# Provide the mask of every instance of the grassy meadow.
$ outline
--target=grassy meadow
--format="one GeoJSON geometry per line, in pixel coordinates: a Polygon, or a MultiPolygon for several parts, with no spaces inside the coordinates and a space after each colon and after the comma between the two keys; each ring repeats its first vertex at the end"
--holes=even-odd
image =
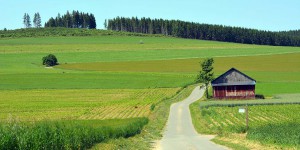
{"type": "MultiPolygon", "coordinates": [[[[214,57],[215,61],[215,74],[219,75],[233,66],[257,80],[256,92],[269,97],[276,97],[281,94],[295,94],[300,93],[300,48],[294,47],[281,47],[252,45],[196,40],[160,36],[124,35],[113,32],[106,33],[106,30],[90,36],[53,36],[17,37],[1,36],[0,41],[0,122],[4,123],[12,118],[22,122],[42,122],[46,120],[56,121],[85,120],[129,119],[133,118],[148,117],[150,123],[156,119],[150,117],[152,113],[151,106],[155,106],[155,111],[165,100],[174,96],[185,86],[193,83],[200,68],[199,63],[203,58],[214,57]],[[58,57],[59,65],[49,69],[42,66],[42,57],[50,53],[58,57]]],[[[111,120],[110,124],[115,123],[111,120]]]]}

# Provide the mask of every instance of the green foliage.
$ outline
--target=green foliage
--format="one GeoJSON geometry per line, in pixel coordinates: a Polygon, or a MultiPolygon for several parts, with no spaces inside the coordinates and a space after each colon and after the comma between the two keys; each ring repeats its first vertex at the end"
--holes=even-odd
{"type": "Polygon", "coordinates": [[[25,13],[23,17],[23,23],[25,28],[31,28],[31,22],[30,17],[28,13],[25,13]]]}
{"type": "Polygon", "coordinates": [[[55,55],[51,54],[48,55],[43,57],[42,60],[42,64],[48,66],[54,66],[58,64],[58,61],[55,55]]]}
{"type": "Polygon", "coordinates": [[[39,12],[35,13],[34,16],[33,23],[35,28],[40,28],[42,26],[41,23],[41,17],[39,13],[39,12]]]}
{"type": "Polygon", "coordinates": [[[57,27],[76,28],[82,28],[95,29],[96,27],[96,21],[94,15],[90,13],[85,13],[77,11],[74,10],[71,14],[68,10],[65,15],[60,16],[60,14],[55,18],[51,17],[45,24],[45,27],[57,27]]]}
{"type": "Polygon", "coordinates": [[[262,94],[255,94],[255,99],[265,99],[265,96],[262,94]]]}
{"type": "Polygon", "coordinates": [[[269,124],[252,128],[248,131],[247,138],[253,140],[260,141],[261,143],[268,144],[274,144],[284,146],[294,146],[300,148],[300,122],[280,122],[282,123],[273,124],[269,124]]]}
{"type": "Polygon", "coordinates": [[[140,133],[144,125],[148,123],[148,118],[137,118],[135,119],[130,119],[130,121],[122,123],[118,125],[113,125],[115,121],[120,122],[119,120],[107,120],[111,123],[101,127],[101,123],[107,121],[99,121],[95,120],[85,121],[65,121],[43,122],[38,122],[34,124],[23,124],[14,122],[9,124],[0,124],[0,150],[11,149],[11,150],[18,149],[30,150],[33,149],[85,149],[90,148],[93,144],[103,142],[104,140],[113,139],[121,137],[127,138],[135,135],[140,133]]]}
{"type": "Polygon", "coordinates": [[[155,108],[155,104],[151,104],[150,109],[152,112],[155,108]]]}
{"type": "Polygon", "coordinates": [[[206,60],[205,58],[201,64],[201,70],[198,75],[196,79],[196,82],[199,83],[204,83],[206,88],[206,97],[209,98],[208,87],[209,84],[214,78],[213,66],[212,66],[214,62],[214,59],[212,58],[207,58],[206,60]]]}
{"type": "Polygon", "coordinates": [[[136,17],[129,18],[121,17],[116,17],[108,20],[108,29],[112,30],[121,31],[136,32],[150,34],[159,34],[170,35],[178,37],[195,39],[212,40],[220,41],[241,43],[250,44],[269,45],[280,46],[300,46],[300,36],[293,36],[296,34],[295,31],[287,32],[275,32],[258,30],[254,29],[250,29],[238,27],[232,27],[220,25],[200,24],[201,23],[188,22],[177,20],[173,20],[153,19],[144,17],[139,19],[136,17]]]}

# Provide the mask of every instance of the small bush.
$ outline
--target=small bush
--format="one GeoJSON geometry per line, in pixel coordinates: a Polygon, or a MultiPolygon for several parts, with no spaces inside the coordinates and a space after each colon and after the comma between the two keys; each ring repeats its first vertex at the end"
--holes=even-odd
{"type": "Polygon", "coordinates": [[[52,54],[50,54],[42,58],[42,61],[43,65],[50,66],[54,66],[58,64],[56,56],[52,54]]]}
{"type": "Polygon", "coordinates": [[[153,111],[155,108],[155,104],[153,104],[150,106],[150,110],[153,111]]]}
{"type": "Polygon", "coordinates": [[[255,99],[265,99],[264,95],[260,94],[256,94],[255,97],[255,99]]]}

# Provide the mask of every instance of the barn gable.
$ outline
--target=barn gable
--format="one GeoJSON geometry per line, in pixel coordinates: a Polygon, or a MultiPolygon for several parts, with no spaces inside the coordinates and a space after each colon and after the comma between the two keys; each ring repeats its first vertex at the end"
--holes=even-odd
{"type": "Polygon", "coordinates": [[[212,86],[222,86],[239,85],[255,85],[256,83],[256,81],[250,77],[241,72],[234,68],[232,68],[211,82],[212,86]]]}

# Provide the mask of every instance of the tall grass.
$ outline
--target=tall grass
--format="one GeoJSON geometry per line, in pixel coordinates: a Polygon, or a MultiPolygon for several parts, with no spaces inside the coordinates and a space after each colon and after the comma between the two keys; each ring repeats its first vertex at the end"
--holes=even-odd
{"type": "MultiPolygon", "coordinates": [[[[102,142],[108,139],[123,137],[127,138],[141,132],[143,126],[148,123],[148,118],[137,118],[127,123],[116,125],[111,126],[109,125],[105,126],[101,126],[101,121],[72,121],[68,122],[66,121],[44,122],[40,122],[33,124],[16,123],[16,122],[5,124],[0,125],[0,149],[2,150],[13,149],[11,150],[18,149],[26,150],[37,149],[85,149],[90,148],[93,144],[102,142]]],[[[111,122],[115,122],[112,119],[111,122]]]]}
{"type": "Polygon", "coordinates": [[[253,128],[250,129],[247,135],[248,139],[260,141],[262,143],[273,144],[289,146],[296,146],[300,149],[300,124],[296,122],[291,122],[287,123],[283,122],[283,123],[274,124],[270,124],[253,128]]]}

